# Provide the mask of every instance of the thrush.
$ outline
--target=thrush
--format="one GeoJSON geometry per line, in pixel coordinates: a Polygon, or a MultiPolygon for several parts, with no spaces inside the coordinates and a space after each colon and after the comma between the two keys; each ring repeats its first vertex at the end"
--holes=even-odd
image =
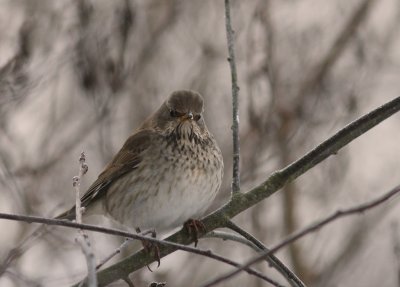
{"type": "MultiPolygon", "coordinates": [[[[221,152],[213,136],[208,130],[203,117],[204,106],[202,96],[197,92],[186,90],[173,92],[156,112],[144,121],[141,125],[126,141],[119,151],[81,198],[81,204],[85,209],[84,216],[91,214],[98,214],[107,215],[127,228],[138,230],[154,229],[158,231],[165,231],[183,224],[190,219],[195,219],[203,215],[214,199],[220,187],[223,175],[223,160],[221,152]]],[[[75,206],[56,218],[71,220],[75,218],[75,206]]]]}

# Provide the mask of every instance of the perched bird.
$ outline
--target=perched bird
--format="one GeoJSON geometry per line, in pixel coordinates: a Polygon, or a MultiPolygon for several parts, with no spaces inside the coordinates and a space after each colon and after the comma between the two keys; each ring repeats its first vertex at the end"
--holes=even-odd
{"type": "MultiPolygon", "coordinates": [[[[154,229],[158,231],[165,231],[183,224],[188,220],[199,218],[209,206],[215,197],[220,187],[223,175],[223,160],[221,152],[212,134],[208,131],[203,118],[203,98],[197,92],[186,90],[173,92],[156,112],[146,120],[142,124],[126,141],[120,150],[95,181],[81,198],[82,205],[85,209],[84,216],[90,214],[99,214],[108,215],[125,227],[140,230],[154,229]]],[[[56,218],[71,220],[75,218],[75,206],[61,215],[56,218]]]]}

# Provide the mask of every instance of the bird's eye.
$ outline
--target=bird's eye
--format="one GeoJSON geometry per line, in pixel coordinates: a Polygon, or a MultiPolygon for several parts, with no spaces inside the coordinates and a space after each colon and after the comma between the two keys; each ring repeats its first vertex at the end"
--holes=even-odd
{"type": "Polygon", "coordinates": [[[194,119],[195,121],[199,121],[201,119],[201,115],[199,114],[195,115],[194,114],[194,119]]]}
{"type": "Polygon", "coordinates": [[[180,113],[175,110],[171,110],[170,112],[170,116],[173,117],[177,117],[181,116],[181,113],[180,113]]]}

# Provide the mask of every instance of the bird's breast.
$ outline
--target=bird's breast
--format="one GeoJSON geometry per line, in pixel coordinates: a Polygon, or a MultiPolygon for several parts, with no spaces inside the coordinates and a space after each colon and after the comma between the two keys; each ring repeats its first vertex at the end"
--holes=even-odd
{"type": "Polygon", "coordinates": [[[114,201],[115,206],[122,205],[126,207],[109,213],[116,219],[133,228],[140,227],[141,229],[154,228],[161,230],[177,226],[191,218],[197,218],[202,215],[214,199],[216,194],[220,187],[223,174],[223,163],[221,153],[214,141],[211,139],[200,144],[192,140],[185,140],[170,142],[163,140],[153,146],[154,148],[149,149],[136,169],[124,177],[124,192],[130,194],[123,198],[119,196],[120,192],[110,192],[110,202],[114,201]],[[130,210],[124,213],[120,210],[130,210]]]}

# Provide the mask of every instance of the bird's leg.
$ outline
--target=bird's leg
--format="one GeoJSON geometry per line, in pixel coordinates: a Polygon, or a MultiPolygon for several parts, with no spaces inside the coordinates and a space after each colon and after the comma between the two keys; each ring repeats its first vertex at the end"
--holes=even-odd
{"type": "Polygon", "coordinates": [[[197,247],[198,241],[199,233],[206,233],[206,228],[204,224],[199,220],[193,219],[189,219],[184,223],[184,227],[190,236],[194,239],[195,247],[197,247]]]}
{"type": "MultiPolygon", "coordinates": [[[[154,257],[158,263],[158,268],[160,265],[160,253],[159,246],[155,243],[145,240],[141,240],[143,247],[146,251],[146,252],[151,253],[152,250],[154,253],[154,257]]],[[[149,235],[150,233],[152,238],[156,238],[156,233],[155,229],[151,229],[141,232],[140,228],[136,227],[138,228],[135,229],[137,233],[143,236],[149,235]]],[[[147,268],[152,272],[152,269],[147,264],[147,268]]]]}

